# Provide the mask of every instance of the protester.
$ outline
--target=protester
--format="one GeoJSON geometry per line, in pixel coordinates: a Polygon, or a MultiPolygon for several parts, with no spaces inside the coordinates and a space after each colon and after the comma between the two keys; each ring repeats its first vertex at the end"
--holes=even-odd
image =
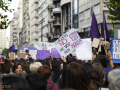
{"type": "Polygon", "coordinates": [[[120,82],[120,69],[115,69],[111,71],[108,73],[109,89],[112,90],[120,90],[120,84],[119,86],[120,82]]]}
{"type": "Polygon", "coordinates": [[[59,79],[61,73],[60,68],[60,64],[57,60],[53,60],[52,64],[52,68],[51,77],[54,83],[57,83],[59,79]]]}
{"type": "Polygon", "coordinates": [[[84,68],[83,66],[78,63],[74,62],[73,62],[69,64],[63,69],[63,71],[61,79],[59,83],[59,87],[60,89],[64,89],[69,88],[77,90],[96,90],[94,86],[91,82],[87,72],[84,68]]]}
{"type": "Polygon", "coordinates": [[[19,63],[15,64],[14,64],[13,68],[13,72],[16,74],[20,73],[21,71],[22,73],[22,65],[19,63]]]}
{"type": "Polygon", "coordinates": [[[43,75],[38,73],[32,73],[30,74],[26,77],[26,78],[28,82],[29,83],[31,88],[33,89],[31,90],[46,90],[47,88],[47,82],[43,75]]]}
{"type": "Polygon", "coordinates": [[[41,66],[39,69],[38,67],[37,73],[39,73],[43,74],[47,81],[47,88],[50,90],[59,90],[58,85],[57,87],[57,83],[56,85],[52,80],[53,79],[50,79],[51,74],[51,70],[50,67],[46,66],[48,65],[45,65],[41,66]]]}
{"type": "Polygon", "coordinates": [[[37,69],[43,65],[39,62],[36,62],[30,65],[30,71],[33,73],[37,73],[37,69]]]}
{"type": "Polygon", "coordinates": [[[1,69],[3,75],[4,74],[9,74],[11,72],[12,73],[13,66],[11,62],[12,61],[10,61],[6,59],[5,58],[4,64],[2,66],[2,71],[1,69]]]}
{"type": "Polygon", "coordinates": [[[0,87],[0,90],[32,90],[30,87],[30,86],[26,80],[24,78],[17,76],[13,75],[15,76],[7,75],[9,76],[4,76],[2,79],[2,83],[1,83],[3,87],[0,87]]]}
{"type": "Polygon", "coordinates": [[[90,69],[87,71],[91,81],[97,89],[98,90],[100,89],[102,85],[101,80],[101,79],[100,75],[98,71],[94,69],[90,69]]]}

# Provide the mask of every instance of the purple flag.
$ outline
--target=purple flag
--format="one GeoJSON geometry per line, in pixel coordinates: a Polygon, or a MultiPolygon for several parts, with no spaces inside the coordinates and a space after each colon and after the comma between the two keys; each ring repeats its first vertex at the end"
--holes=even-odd
{"type": "Polygon", "coordinates": [[[57,50],[56,48],[52,48],[51,51],[53,59],[54,58],[61,58],[61,56],[57,50]]]}
{"type": "Polygon", "coordinates": [[[97,21],[95,16],[93,12],[92,19],[91,27],[90,34],[92,40],[92,42],[94,38],[100,38],[100,36],[101,36],[99,32],[98,27],[97,21]]]}
{"type": "MultiPolygon", "coordinates": [[[[106,41],[109,41],[110,43],[110,38],[107,26],[106,19],[104,14],[104,10],[103,12],[103,30],[105,30],[106,36],[106,41]]],[[[104,35],[104,39],[105,41],[105,37],[104,35]]]]}
{"type": "Polygon", "coordinates": [[[15,45],[14,45],[10,47],[9,50],[11,52],[15,51],[15,45]]]}
{"type": "Polygon", "coordinates": [[[49,58],[50,52],[50,50],[37,50],[37,56],[39,60],[43,60],[47,58],[49,58]]]}
{"type": "Polygon", "coordinates": [[[1,56],[1,59],[4,59],[4,56],[1,56]]]}

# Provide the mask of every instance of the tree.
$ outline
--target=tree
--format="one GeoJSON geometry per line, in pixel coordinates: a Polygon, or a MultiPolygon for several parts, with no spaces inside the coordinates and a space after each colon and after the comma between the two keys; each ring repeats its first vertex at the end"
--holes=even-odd
{"type": "Polygon", "coordinates": [[[4,50],[3,48],[2,55],[7,55],[9,53],[9,49],[5,48],[4,50]]]}
{"type": "MultiPolygon", "coordinates": [[[[10,3],[11,2],[13,1],[11,0],[0,0],[0,10],[5,11],[3,12],[8,12],[13,13],[11,12],[15,10],[13,9],[9,9],[10,3]]],[[[0,29],[6,29],[8,27],[9,23],[8,15],[3,15],[1,12],[0,14],[0,29]]]]}
{"type": "Polygon", "coordinates": [[[114,21],[120,21],[120,0],[110,0],[110,2],[108,3],[103,3],[106,5],[109,10],[110,15],[108,15],[108,19],[114,21]]]}

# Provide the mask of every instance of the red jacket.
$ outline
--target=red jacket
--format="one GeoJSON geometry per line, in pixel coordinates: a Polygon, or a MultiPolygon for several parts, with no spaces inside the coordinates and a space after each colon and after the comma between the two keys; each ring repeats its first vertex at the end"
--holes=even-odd
{"type": "Polygon", "coordinates": [[[53,90],[59,90],[58,85],[53,82],[52,79],[47,79],[47,85],[48,89],[53,90]]]}

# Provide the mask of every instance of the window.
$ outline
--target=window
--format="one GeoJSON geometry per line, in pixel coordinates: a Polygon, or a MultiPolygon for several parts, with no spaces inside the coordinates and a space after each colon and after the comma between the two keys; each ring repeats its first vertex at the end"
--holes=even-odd
{"type": "Polygon", "coordinates": [[[100,4],[98,4],[94,6],[94,11],[95,15],[96,15],[100,14],[100,4]]]}
{"type": "Polygon", "coordinates": [[[90,17],[90,9],[89,9],[85,11],[85,19],[91,18],[90,17]]]}
{"type": "Polygon", "coordinates": [[[81,13],[80,14],[80,21],[84,20],[84,12],[83,12],[81,13]]]}

